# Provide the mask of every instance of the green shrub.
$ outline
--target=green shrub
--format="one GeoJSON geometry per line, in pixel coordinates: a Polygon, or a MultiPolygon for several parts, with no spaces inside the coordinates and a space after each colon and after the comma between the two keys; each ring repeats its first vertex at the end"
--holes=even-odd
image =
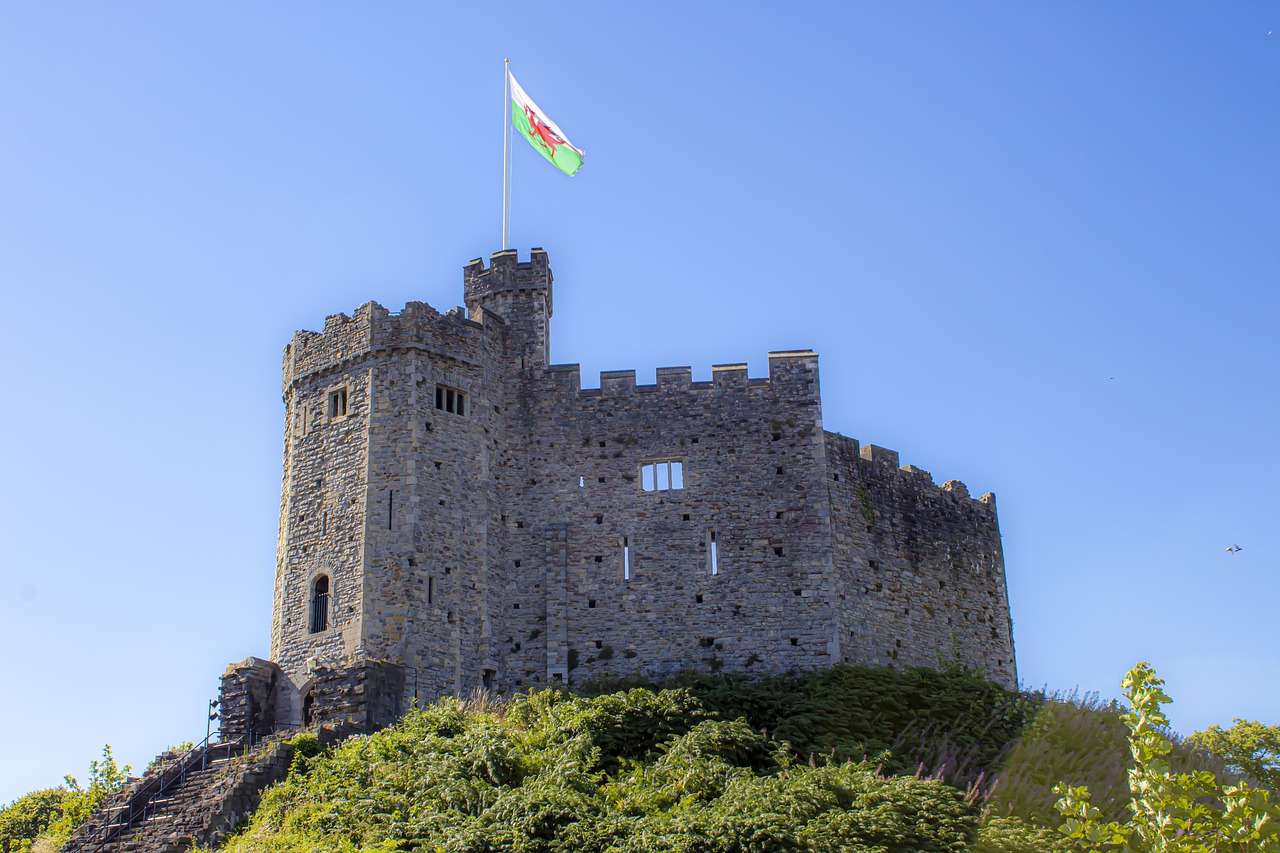
{"type": "Polygon", "coordinates": [[[817,754],[857,760],[889,751],[884,767],[893,773],[914,773],[921,764],[930,775],[939,770],[950,783],[964,786],[992,773],[1044,700],[1039,695],[1013,693],[985,679],[982,674],[952,666],[936,669],[840,665],[793,675],[773,675],[753,679],[750,675],[685,673],[659,683],[638,679],[601,679],[582,688],[587,695],[609,692],[624,687],[679,688],[687,691],[709,711],[724,719],[744,718],[752,726],[790,744],[799,755],[817,754]]]}
{"type": "Polygon", "coordinates": [[[633,690],[588,699],[549,691],[518,697],[506,706],[479,706],[448,700],[410,714],[396,726],[370,736],[354,738],[296,764],[286,780],[266,793],[248,828],[228,844],[232,853],[272,853],[385,849],[480,853],[484,851],[635,851],[768,851],[837,850],[852,853],[963,852],[977,828],[980,808],[974,799],[935,779],[881,776],[871,764],[829,761],[795,762],[793,755],[743,720],[713,719],[688,690],[633,690]]]}
{"type": "Polygon", "coordinates": [[[1280,808],[1269,802],[1269,791],[1243,783],[1223,786],[1211,771],[1175,773],[1169,759],[1174,750],[1162,705],[1171,701],[1163,690],[1163,682],[1146,662],[1137,664],[1121,682],[1132,709],[1123,715],[1133,762],[1127,776],[1131,794],[1129,819],[1124,822],[1107,820],[1092,803],[1089,788],[1061,783],[1054,789],[1061,797],[1057,807],[1065,819],[1061,830],[1075,850],[1094,852],[1115,851],[1134,853],[1280,853],[1280,808]]]}
{"type": "Polygon", "coordinates": [[[0,853],[18,853],[27,849],[32,841],[36,838],[52,823],[62,817],[64,802],[69,794],[66,788],[58,787],[31,792],[19,798],[0,811],[0,853]]]}

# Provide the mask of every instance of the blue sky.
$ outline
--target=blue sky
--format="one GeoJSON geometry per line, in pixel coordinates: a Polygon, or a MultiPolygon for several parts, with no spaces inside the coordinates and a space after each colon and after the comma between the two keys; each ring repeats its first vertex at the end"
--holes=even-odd
{"type": "Polygon", "coordinates": [[[138,768],[166,745],[204,736],[204,709],[227,663],[268,652],[281,460],[280,350],[294,332],[372,299],[395,310],[411,299],[445,310],[461,302],[461,264],[500,249],[502,59],[587,158],[570,180],[518,140],[513,150],[512,245],[546,247],[557,278],[552,360],[583,363],[584,384],[600,370],[688,365],[706,379],[712,364],[747,360],[753,375],[766,375],[766,351],[810,346],[820,352],[825,427],[899,451],[902,461],[998,495],[1020,675],[1028,685],[1116,694],[1124,670],[1147,659],[1168,679],[1174,725],[1184,733],[1239,716],[1280,724],[1280,654],[1277,650],[1280,365],[1280,6],[1264,3],[707,3],[581,4],[572,16],[531,4],[120,4],[0,4],[0,353],[7,368],[0,431],[0,641],[7,662],[0,698],[0,803],[85,770],[105,742],[138,768]]]}

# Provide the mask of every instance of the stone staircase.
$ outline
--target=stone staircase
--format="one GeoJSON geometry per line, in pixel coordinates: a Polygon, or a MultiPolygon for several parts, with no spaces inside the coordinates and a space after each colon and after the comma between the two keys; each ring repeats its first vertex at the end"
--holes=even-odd
{"type": "Polygon", "coordinates": [[[215,846],[233,832],[256,807],[264,788],[286,776],[294,747],[278,736],[257,742],[252,748],[238,743],[203,745],[183,754],[162,753],[148,773],[108,800],[67,842],[62,853],[182,853],[196,845],[215,846]]]}

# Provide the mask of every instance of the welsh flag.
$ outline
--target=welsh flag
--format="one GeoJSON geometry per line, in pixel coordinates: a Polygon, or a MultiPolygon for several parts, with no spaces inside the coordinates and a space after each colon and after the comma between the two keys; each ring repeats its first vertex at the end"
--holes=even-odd
{"type": "Polygon", "coordinates": [[[535,149],[564,173],[572,177],[582,166],[584,152],[570,143],[557,125],[538,107],[517,82],[508,72],[511,94],[511,109],[513,125],[535,149]]]}

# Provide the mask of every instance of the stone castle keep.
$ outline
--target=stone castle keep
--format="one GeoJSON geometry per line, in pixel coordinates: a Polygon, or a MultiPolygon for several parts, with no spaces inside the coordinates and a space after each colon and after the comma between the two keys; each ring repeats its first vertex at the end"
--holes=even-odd
{"type": "Polygon", "coordinates": [[[823,430],[817,354],[806,350],[769,353],[769,377],[749,378],[745,364],[716,365],[710,382],[692,382],[689,367],[658,368],[656,385],[636,385],[634,370],[603,372],[599,388],[582,388],[578,365],[548,364],[553,278],[545,251],[534,249],[527,263],[508,250],[464,266],[465,306],[442,314],[419,302],[395,314],[374,303],[327,319],[323,333],[298,332],[283,354],[284,464],[271,655],[228,672],[235,690],[253,695],[254,726],[352,720],[364,729],[386,724],[414,701],[486,687],[503,692],[609,674],[663,674],[687,668],[765,673],[850,663],[932,666],[954,657],[1012,688],[1017,681],[995,496],[972,497],[958,480],[935,485],[927,471],[899,464],[896,452],[823,430]]]}
{"type": "Polygon", "coordinates": [[[689,367],[658,368],[656,385],[636,385],[634,370],[605,372],[598,388],[582,389],[578,366],[548,364],[553,279],[545,251],[534,249],[527,263],[508,250],[464,266],[465,306],[442,314],[419,302],[395,315],[375,303],[327,319],[323,333],[298,332],[283,354],[284,460],[271,655],[234,664],[222,675],[219,736],[184,752],[165,752],[76,831],[63,853],[133,850],[166,853],[221,843],[256,806],[265,787],[285,777],[295,748],[287,733],[299,726],[314,726],[325,740],[389,726],[414,703],[484,687],[504,693],[545,685],[572,685],[592,676],[727,670],[762,674],[848,663],[932,666],[955,659],[1014,689],[1017,681],[995,497],[972,498],[958,480],[935,485],[926,471],[898,464],[897,453],[823,430],[816,354],[808,350],[770,353],[768,378],[749,378],[745,364],[717,365],[710,382],[693,382],[689,367]]]}

